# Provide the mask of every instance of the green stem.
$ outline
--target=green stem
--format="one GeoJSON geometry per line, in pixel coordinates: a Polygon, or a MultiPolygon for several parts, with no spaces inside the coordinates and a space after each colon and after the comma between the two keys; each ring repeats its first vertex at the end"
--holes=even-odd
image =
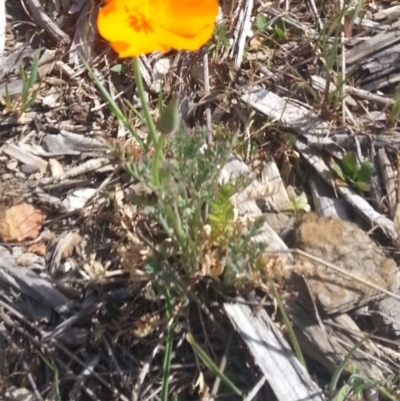
{"type": "Polygon", "coordinates": [[[163,365],[162,374],[162,382],[161,401],[168,401],[169,380],[169,376],[171,363],[172,347],[173,334],[172,317],[173,319],[172,310],[172,306],[170,293],[168,289],[166,291],[166,316],[168,320],[166,345],[165,349],[163,365]]]}
{"type": "Polygon", "coordinates": [[[146,99],[145,94],[141,72],[140,73],[139,58],[134,56],[133,61],[133,66],[135,78],[137,89],[145,117],[147,126],[149,131],[147,142],[148,147],[152,142],[156,146],[158,137],[154,121],[151,115],[148,103],[146,99]]]}
{"type": "Polygon", "coordinates": [[[222,372],[220,370],[216,364],[212,360],[208,355],[195,341],[191,333],[186,334],[186,339],[192,347],[195,353],[203,362],[210,371],[215,375],[221,379],[227,387],[234,392],[240,397],[244,398],[244,395],[240,389],[222,372]]]}
{"type": "Polygon", "coordinates": [[[154,152],[152,170],[152,175],[154,184],[158,187],[160,182],[159,181],[159,161],[163,159],[163,150],[165,143],[166,139],[166,135],[165,134],[161,134],[156,142],[154,142],[154,148],[155,146],[154,152]]]}
{"type": "Polygon", "coordinates": [[[289,337],[292,343],[293,348],[296,355],[299,361],[304,367],[307,371],[307,366],[300,346],[288,316],[287,315],[281,299],[276,288],[274,283],[270,277],[269,279],[270,287],[272,290],[273,295],[277,303],[278,308],[280,311],[289,337]]]}

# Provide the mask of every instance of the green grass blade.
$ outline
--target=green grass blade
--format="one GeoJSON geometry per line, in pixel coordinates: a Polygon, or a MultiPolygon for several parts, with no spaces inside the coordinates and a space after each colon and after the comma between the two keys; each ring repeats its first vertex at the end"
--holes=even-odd
{"type": "Polygon", "coordinates": [[[302,365],[307,369],[307,366],[300,346],[298,342],[292,326],[288,317],[285,310],[280,297],[275,287],[274,283],[270,279],[270,288],[272,289],[273,295],[276,301],[284,322],[286,328],[291,342],[296,356],[302,365]]]}
{"type": "Polygon", "coordinates": [[[172,320],[172,307],[170,294],[168,289],[166,292],[166,314],[168,321],[167,332],[166,345],[163,364],[162,375],[162,380],[161,401],[168,401],[169,379],[169,375],[171,362],[172,346],[173,331],[172,320]]]}
{"type": "Polygon", "coordinates": [[[28,85],[29,89],[36,83],[37,79],[39,62],[40,58],[40,48],[35,54],[33,58],[31,71],[29,77],[28,81],[28,85]]]}
{"type": "Polygon", "coordinates": [[[224,374],[222,373],[216,365],[211,359],[195,341],[191,334],[187,334],[186,337],[187,340],[192,347],[197,356],[198,356],[212,373],[220,378],[223,383],[228,387],[240,397],[245,397],[241,390],[237,388],[235,384],[224,374]]]}
{"type": "Polygon", "coordinates": [[[94,81],[105,100],[108,104],[111,111],[119,121],[121,121],[135,139],[139,144],[143,150],[147,151],[147,147],[141,138],[137,134],[129,120],[123,111],[119,107],[112,97],[93,71],[83,56],[79,55],[92,80],[94,81]]]}
{"type": "Polygon", "coordinates": [[[22,85],[21,102],[23,106],[27,102],[29,94],[29,80],[25,71],[21,65],[19,69],[19,73],[22,81],[22,85]]]}
{"type": "Polygon", "coordinates": [[[13,104],[9,91],[8,85],[6,82],[5,89],[5,97],[6,107],[8,110],[12,110],[13,104]]]}
{"type": "Polygon", "coordinates": [[[384,398],[385,400],[392,401],[398,401],[398,397],[394,396],[391,394],[384,388],[379,384],[370,379],[359,374],[354,374],[350,377],[354,380],[354,379],[358,379],[362,381],[366,384],[365,388],[370,387],[375,387],[378,391],[384,398]]]}
{"type": "Polygon", "coordinates": [[[331,399],[334,398],[334,394],[337,387],[337,385],[341,375],[345,368],[347,364],[356,351],[362,344],[362,343],[370,337],[370,334],[365,336],[360,340],[354,346],[349,352],[344,359],[338,366],[335,370],[335,371],[329,384],[328,391],[329,395],[331,399]]]}
{"type": "Polygon", "coordinates": [[[54,362],[47,359],[43,354],[39,353],[38,355],[42,360],[54,374],[55,389],[54,400],[57,401],[61,401],[61,397],[59,387],[59,377],[58,370],[54,362]]]}
{"type": "Polygon", "coordinates": [[[140,120],[143,124],[146,124],[146,121],[142,114],[129,102],[125,100],[124,103],[140,120]]]}
{"type": "Polygon", "coordinates": [[[133,57],[133,67],[135,79],[136,86],[139,97],[141,101],[141,104],[146,121],[146,123],[148,130],[148,134],[146,142],[147,146],[150,146],[151,142],[155,145],[157,142],[158,137],[156,128],[152,117],[150,112],[149,105],[146,99],[142,77],[140,70],[140,63],[138,57],[133,57]]]}

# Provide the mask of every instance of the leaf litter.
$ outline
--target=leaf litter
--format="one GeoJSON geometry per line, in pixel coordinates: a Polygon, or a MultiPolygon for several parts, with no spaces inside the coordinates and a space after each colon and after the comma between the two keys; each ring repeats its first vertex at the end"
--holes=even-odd
{"type": "MultiPolygon", "coordinates": [[[[204,252],[194,289],[177,304],[170,389],[182,399],[212,399],[223,394],[217,379],[195,356],[184,336],[190,331],[249,399],[326,399],[323,389],[334,371],[366,333],[374,333],[356,350],[346,371],[348,378],[355,370],[396,392],[395,374],[398,370],[399,305],[398,262],[398,108],[398,41],[395,2],[363,2],[363,13],[355,16],[336,49],[332,33],[337,28],[340,3],[307,1],[290,5],[257,1],[221,2],[223,30],[218,28],[205,65],[202,54],[175,53],[142,57],[141,66],[150,99],[156,102],[158,95],[179,91],[181,118],[193,127],[205,124],[204,110],[209,110],[216,135],[220,128],[243,135],[221,172],[221,183],[246,174],[252,184],[234,198],[237,221],[263,216],[264,222],[254,241],[264,243],[270,256],[264,266],[277,287],[310,371],[304,371],[289,345],[287,333],[267,285],[221,292],[218,281],[225,269],[226,258],[211,242],[204,252]],[[347,175],[342,166],[351,153],[362,167],[368,163],[368,178],[355,164],[347,175]],[[331,171],[332,162],[343,168],[340,186],[331,171]],[[264,354],[272,344],[285,357],[264,354]],[[337,64],[329,67],[329,54],[337,52],[337,64]],[[301,218],[310,205],[315,213],[301,218]]],[[[98,41],[93,24],[96,7],[88,1],[41,2],[26,0],[26,10],[14,1],[5,3],[6,29],[0,32],[0,93],[3,99],[8,86],[16,100],[23,90],[20,67],[28,70],[40,46],[38,95],[29,109],[18,117],[6,113],[0,116],[1,230],[0,300],[2,351],[0,387],[3,395],[16,399],[18,392],[35,399],[89,399],[156,400],[162,372],[162,351],[167,324],[163,300],[158,296],[156,286],[143,263],[163,235],[131,202],[132,196],[153,196],[151,189],[134,187],[107,145],[115,140],[126,141],[126,131],[113,117],[80,63],[78,51],[86,55],[99,79],[109,87],[116,100],[137,99],[131,75],[120,72],[130,68],[98,41]],[[33,20],[33,24],[13,24],[17,21],[33,20]]],[[[144,136],[144,127],[138,118],[134,127],[144,136]]]]}

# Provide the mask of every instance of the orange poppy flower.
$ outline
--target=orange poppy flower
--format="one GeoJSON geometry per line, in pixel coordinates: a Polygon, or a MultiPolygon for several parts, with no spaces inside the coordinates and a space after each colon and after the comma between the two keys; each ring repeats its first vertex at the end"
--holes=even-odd
{"type": "Polygon", "coordinates": [[[99,12],[97,22],[98,30],[101,36],[110,42],[111,46],[122,58],[136,56],[157,51],[165,52],[171,49],[180,50],[197,50],[209,40],[212,35],[215,21],[218,11],[218,0],[105,0],[105,4],[99,12]]]}

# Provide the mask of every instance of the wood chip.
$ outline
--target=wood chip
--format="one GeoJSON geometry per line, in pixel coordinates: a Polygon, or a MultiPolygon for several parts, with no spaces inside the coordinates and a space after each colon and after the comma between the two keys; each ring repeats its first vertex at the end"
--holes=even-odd
{"type": "MultiPolygon", "coordinates": [[[[255,241],[262,242],[267,245],[267,249],[272,250],[277,252],[285,263],[290,264],[292,263],[293,259],[292,255],[286,252],[288,247],[275,231],[265,222],[259,235],[254,238],[255,241]],[[284,251],[284,253],[279,254],[280,249],[284,251]]],[[[236,179],[241,176],[249,176],[250,172],[249,167],[236,155],[232,154],[223,168],[220,175],[220,179],[222,182],[232,179],[236,179]]],[[[261,211],[254,200],[248,198],[249,190],[246,189],[236,197],[235,203],[240,215],[247,215],[249,214],[253,216],[262,215],[261,211]]],[[[251,186],[252,186],[256,192],[262,184],[256,180],[254,180],[251,186]]]]}
{"type": "Polygon", "coordinates": [[[49,17],[45,12],[39,0],[26,0],[26,3],[36,23],[42,28],[57,41],[63,44],[69,44],[71,41],[70,37],[55,24],[49,17]]]}
{"type": "Polygon", "coordinates": [[[5,0],[0,0],[0,65],[2,68],[2,59],[5,47],[6,29],[6,19],[5,4],[5,0]]]}
{"type": "Polygon", "coordinates": [[[62,259],[67,257],[71,255],[76,246],[81,240],[81,236],[76,232],[69,232],[61,234],[59,238],[51,259],[49,271],[52,276],[56,275],[60,267],[62,259]]]}
{"type": "Polygon", "coordinates": [[[333,191],[321,178],[314,174],[310,179],[310,188],[313,199],[313,203],[317,214],[321,217],[329,217],[334,216],[339,218],[344,221],[352,221],[351,211],[348,205],[344,199],[336,197],[333,191]]]}
{"type": "MultiPolygon", "coordinates": [[[[324,92],[327,84],[327,81],[323,78],[315,75],[311,75],[311,86],[321,92],[324,92]]],[[[345,100],[348,105],[353,107],[357,107],[357,102],[351,96],[347,95],[346,97],[345,95],[345,100]]],[[[330,82],[329,91],[331,93],[338,90],[336,86],[333,82],[330,82]]],[[[344,87],[342,88],[346,91],[344,87]]]]}
{"type": "Polygon", "coordinates": [[[82,67],[82,61],[81,56],[83,56],[85,60],[91,60],[93,56],[93,48],[95,44],[96,34],[95,28],[96,24],[95,17],[96,19],[97,14],[91,11],[93,5],[89,2],[84,2],[79,12],[79,16],[75,24],[75,31],[69,54],[69,64],[73,65],[76,67],[82,67]]]}
{"type": "Polygon", "coordinates": [[[341,151],[330,137],[331,129],[329,124],[323,120],[311,110],[293,103],[289,99],[285,99],[257,85],[246,90],[241,97],[242,100],[260,112],[279,121],[293,129],[308,140],[309,143],[330,145],[334,148],[337,147],[337,150],[341,156],[341,151]]]}
{"type": "Polygon", "coordinates": [[[69,194],[62,202],[62,204],[66,211],[70,211],[69,212],[77,210],[82,209],[86,204],[95,194],[97,190],[93,188],[78,188],[69,194]]]}
{"type": "MultiPolygon", "coordinates": [[[[372,306],[370,307],[368,312],[372,317],[374,324],[378,331],[379,335],[387,335],[392,336],[396,338],[400,338],[400,301],[391,297],[385,297],[385,298],[377,302],[372,306]]],[[[400,295],[400,290],[396,290],[394,294],[400,295]]]]}
{"type": "MultiPolygon", "coordinates": [[[[348,314],[337,315],[322,321],[308,301],[307,307],[297,300],[285,299],[285,310],[294,328],[296,337],[300,344],[301,348],[306,355],[312,359],[320,363],[329,371],[333,373],[339,364],[347,357],[349,352],[353,349],[358,341],[365,337],[365,333],[362,332],[353,320],[348,314]]],[[[387,362],[383,360],[382,355],[378,350],[371,340],[365,340],[360,348],[358,348],[347,368],[356,369],[368,377],[374,380],[382,380],[388,373],[387,362]]],[[[307,293],[307,287],[302,289],[303,295],[307,293]]]]}
{"type": "Polygon", "coordinates": [[[395,210],[397,202],[396,182],[397,176],[396,172],[393,168],[391,163],[384,148],[380,148],[377,153],[377,157],[386,190],[389,207],[390,213],[391,218],[394,219],[395,215],[395,210]]]}
{"type": "Polygon", "coordinates": [[[392,24],[390,31],[385,31],[371,37],[367,40],[363,42],[359,45],[349,50],[347,50],[345,55],[346,65],[349,66],[369,56],[375,52],[380,50],[386,47],[386,48],[400,40],[400,38],[398,35],[398,29],[400,26],[400,21],[395,22],[397,23],[392,24]]]}
{"type": "MultiPolygon", "coordinates": [[[[34,401],[38,398],[32,392],[25,388],[21,388],[11,387],[5,392],[5,396],[7,400],[20,401],[34,401]]],[[[2,0],[0,0],[1,3],[2,0]]],[[[1,9],[0,12],[1,14],[1,9]]]]}
{"type": "MultiPolygon", "coordinates": [[[[335,188],[338,193],[365,219],[369,222],[371,226],[379,226],[388,237],[396,243],[398,243],[400,239],[400,233],[394,222],[389,219],[385,216],[379,213],[363,198],[347,187],[340,186],[335,188]]],[[[297,140],[296,145],[297,149],[301,152],[302,156],[313,166],[320,177],[328,184],[332,185],[331,173],[329,168],[321,157],[320,152],[297,140]]]]}
{"type": "Polygon", "coordinates": [[[280,332],[263,308],[256,315],[247,305],[243,304],[244,299],[238,298],[238,303],[233,304],[227,303],[224,304],[224,309],[232,323],[247,345],[256,363],[267,379],[276,396],[279,401],[297,401],[306,400],[321,401],[325,399],[323,393],[311,379],[304,368],[293,354],[293,352],[280,332]]]}
{"type": "Polygon", "coordinates": [[[59,313],[65,313],[69,310],[70,306],[69,300],[48,281],[29,269],[21,266],[16,266],[12,257],[6,248],[0,246],[0,282],[4,285],[12,286],[15,290],[32,298],[54,309],[59,313]]]}
{"type": "Polygon", "coordinates": [[[22,145],[9,144],[4,147],[2,151],[7,155],[17,160],[26,165],[31,167],[33,169],[44,173],[47,169],[48,162],[37,156],[29,152],[29,147],[22,145]]]}
{"type": "Polygon", "coordinates": [[[56,54],[56,50],[54,49],[45,49],[41,56],[39,60],[37,73],[39,78],[42,79],[51,72],[54,66],[54,62],[56,54]]]}
{"type": "Polygon", "coordinates": [[[24,45],[18,45],[8,53],[7,57],[3,58],[4,59],[0,58],[0,80],[2,80],[6,75],[10,73],[18,70],[19,66],[23,63],[26,58],[32,58],[34,51],[30,46],[24,45]]]}
{"type": "Polygon", "coordinates": [[[43,142],[45,146],[47,151],[51,153],[52,156],[61,155],[77,155],[83,152],[98,152],[107,150],[107,147],[97,139],[88,137],[80,134],[76,134],[65,130],[61,130],[59,135],[47,135],[43,138],[43,142]]]}
{"type": "Polygon", "coordinates": [[[53,178],[57,178],[61,177],[64,173],[64,169],[60,162],[56,159],[49,159],[50,170],[53,178]]]}

